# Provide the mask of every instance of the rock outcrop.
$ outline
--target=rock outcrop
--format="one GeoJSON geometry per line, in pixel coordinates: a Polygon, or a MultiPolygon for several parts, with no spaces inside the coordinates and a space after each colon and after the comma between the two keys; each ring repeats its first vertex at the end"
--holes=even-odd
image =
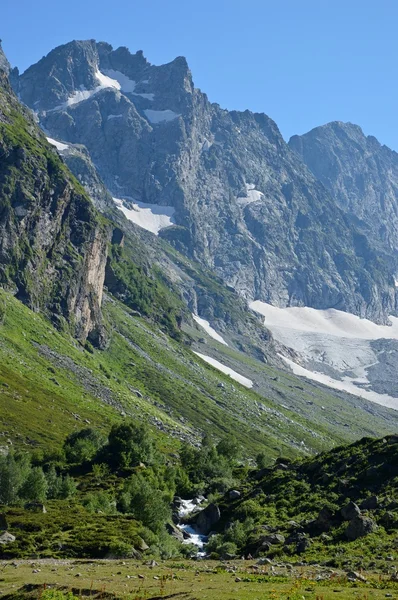
{"type": "Polygon", "coordinates": [[[356,244],[367,260],[371,258],[372,247],[389,256],[398,252],[398,154],[382,144],[373,136],[366,136],[358,125],[340,122],[333,122],[314,129],[302,136],[293,136],[288,144],[302,159],[314,175],[330,192],[338,205],[355,224],[359,232],[356,238],[356,244]]]}
{"type": "Polygon", "coordinates": [[[0,74],[0,153],[2,158],[0,172],[0,284],[11,291],[21,300],[34,310],[44,312],[60,325],[70,327],[74,335],[83,342],[88,338],[94,343],[102,345],[104,338],[101,316],[101,304],[108,245],[113,229],[96,211],[83,189],[65,167],[54,148],[50,146],[27,110],[23,109],[12,92],[4,69],[0,74]]]}

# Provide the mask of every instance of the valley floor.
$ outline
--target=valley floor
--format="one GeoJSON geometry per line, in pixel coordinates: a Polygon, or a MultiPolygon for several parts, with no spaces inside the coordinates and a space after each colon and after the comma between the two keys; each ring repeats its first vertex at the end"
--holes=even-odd
{"type": "Polygon", "coordinates": [[[0,562],[0,600],[20,600],[42,598],[55,598],[54,590],[62,590],[65,594],[70,591],[79,598],[85,597],[107,599],[128,598],[132,600],[153,600],[163,598],[179,598],[187,600],[201,600],[207,598],[217,600],[252,600],[281,599],[300,600],[310,598],[321,600],[339,599],[376,600],[383,598],[398,598],[398,580],[396,576],[396,563],[392,563],[389,572],[357,573],[358,579],[352,574],[317,565],[275,564],[257,565],[255,561],[232,561],[225,563],[214,561],[167,561],[160,564],[150,561],[143,563],[128,560],[62,561],[48,559],[39,561],[0,562]]]}

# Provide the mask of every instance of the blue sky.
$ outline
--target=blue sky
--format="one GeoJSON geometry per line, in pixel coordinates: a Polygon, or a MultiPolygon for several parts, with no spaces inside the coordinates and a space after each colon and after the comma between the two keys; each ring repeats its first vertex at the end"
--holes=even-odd
{"type": "Polygon", "coordinates": [[[303,133],[318,125],[334,120],[350,121],[361,125],[366,134],[373,134],[382,142],[398,151],[397,111],[398,107],[397,44],[398,0],[214,0],[43,0],[1,0],[0,36],[3,40],[3,47],[11,63],[23,70],[58,45],[74,39],[94,39],[107,41],[115,47],[123,45],[134,51],[141,49],[151,63],[162,64],[181,54],[186,57],[193,73],[195,84],[208,94],[210,100],[219,103],[224,108],[265,112],[275,120],[286,140],[295,133],[303,133]]]}

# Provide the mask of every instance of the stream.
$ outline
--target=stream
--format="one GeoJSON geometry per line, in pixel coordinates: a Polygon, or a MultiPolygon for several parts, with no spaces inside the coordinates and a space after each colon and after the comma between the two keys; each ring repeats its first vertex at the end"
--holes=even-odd
{"type": "MultiPolygon", "coordinates": [[[[179,529],[190,536],[182,542],[185,544],[191,544],[195,545],[198,549],[196,556],[199,558],[205,557],[207,552],[204,552],[204,546],[207,540],[207,536],[200,534],[192,525],[180,523],[178,526],[179,529]]],[[[198,504],[193,501],[193,499],[188,500],[182,500],[178,513],[180,518],[184,518],[198,508],[198,504]]]]}

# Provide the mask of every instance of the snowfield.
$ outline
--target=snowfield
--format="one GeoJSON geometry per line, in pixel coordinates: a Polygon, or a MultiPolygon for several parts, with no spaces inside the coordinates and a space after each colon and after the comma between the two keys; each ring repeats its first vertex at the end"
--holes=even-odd
{"type": "Polygon", "coordinates": [[[48,142],[56,147],[59,152],[61,152],[66,150],[70,147],[68,145],[60,142],[49,137],[46,138],[48,142]]]}
{"type": "MultiPolygon", "coordinates": [[[[125,75],[119,71],[111,70],[107,70],[103,73],[98,70],[95,73],[95,77],[98,83],[98,85],[92,89],[87,90],[83,88],[74,92],[64,103],[52,109],[48,112],[58,111],[80,103],[90,98],[99,92],[105,89],[114,89],[121,92],[143,97],[153,102],[154,97],[155,97],[153,93],[137,93],[134,91],[137,85],[135,81],[130,79],[125,75]]],[[[173,111],[165,111],[169,113],[173,111]]]]}
{"type": "Polygon", "coordinates": [[[163,110],[154,110],[149,109],[143,110],[148,120],[153,124],[158,124],[164,122],[168,122],[173,120],[179,117],[180,115],[169,109],[163,110]]]}
{"type": "Polygon", "coordinates": [[[199,317],[198,315],[192,314],[192,316],[196,323],[198,323],[208,334],[211,337],[215,340],[224,345],[228,346],[228,345],[222,337],[221,335],[220,335],[213,329],[208,321],[199,317]]]}
{"type": "Polygon", "coordinates": [[[124,205],[123,200],[114,197],[113,199],[118,209],[124,213],[127,219],[139,226],[157,235],[158,235],[159,231],[175,224],[175,222],[173,218],[175,211],[174,207],[151,204],[135,201],[135,200],[131,202],[133,208],[128,208],[124,205]]]}
{"type": "Polygon", "coordinates": [[[220,371],[230,376],[234,380],[238,382],[248,388],[253,388],[253,382],[249,379],[240,374],[228,367],[213,358],[195,351],[194,353],[206,362],[220,371]]]}
{"type": "Polygon", "coordinates": [[[372,389],[372,381],[369,374],[369,369],[379,364],[386,352],[381,349],[379,353],[372,344],[375,340],[398,340],[398,318],[390,317],[391,326],[378,325],[366,319],[362,319],[355,315],[333,309],[325,310],[318,310],[306,307],[278,308],[260,301],[254,301],[249,306],[264,317],[264,325],[271,330],[275,339],[297,353],[301,365],[285,356],[280,355],[296,375],[307,377],[330,387],[348,392],[388,407],[398,409],[398,386],[392,381],[391,394],[380,393],[372,389]]]}

